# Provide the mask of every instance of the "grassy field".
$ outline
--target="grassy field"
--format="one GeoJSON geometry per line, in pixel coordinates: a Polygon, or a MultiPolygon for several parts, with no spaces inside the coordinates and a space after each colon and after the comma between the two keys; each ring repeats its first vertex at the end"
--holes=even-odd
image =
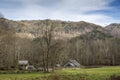
{"type": "Polygon", "coordinates": [[[107,67],[93,68],[89,68],[73,69],[65,69],[59,70],[54,73],[51,73],[45,74],[41,72],[33,73],[16,74],[0,74],[0,80],[53,80],[51,79],[58,80],[85,80],[85,79],[87,80],[106,80],[106,79],[110,77],[108,76],[115,75],[119,75],[120,77],[120,66],[115,66],[117,67],[107,67]],[[84,77],[86,78],[84,79],[81,78],[84,77]],[[62,77],[64,78],[61,78],[62,77]],[[64,79],[65,78],[67,79],[64,79]]]}

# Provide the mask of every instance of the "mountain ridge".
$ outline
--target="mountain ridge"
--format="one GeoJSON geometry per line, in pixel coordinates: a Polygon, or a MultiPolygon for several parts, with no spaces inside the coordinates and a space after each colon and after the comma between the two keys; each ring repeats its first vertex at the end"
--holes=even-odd
{"type": "Polygon", "coordinates": [[[41,28],[45,26],[47,26],[47,24],[51,24],[55,26],[55,32],[54,30],[55,35],[58,39],[58,37],[61,39],[68,39],[82,35],[83,35],[96,30],[102,32],[106,34],[109,34],[113,36],[116,36],[116,32],[115,34],[116,28],[119,34],[118,33],[117,38],[120,34],[119,31],[120,33],[120,29],[119,27],[117,28],[115,27],[120,25],[120,24],[111,24],[105,27],[103,27],[99,25],[96,24],[83,21],[75,22],[69,21],[53,20],[48,19],[44,20],[27,20],[15,21],[2,18],[0,20],[0,25],[3,25],[4,27],[5,23],[8,27],[12,27],[15,31],[16,35],[22,38],[34,38],[38,37],[41,31],[41,28]]]}

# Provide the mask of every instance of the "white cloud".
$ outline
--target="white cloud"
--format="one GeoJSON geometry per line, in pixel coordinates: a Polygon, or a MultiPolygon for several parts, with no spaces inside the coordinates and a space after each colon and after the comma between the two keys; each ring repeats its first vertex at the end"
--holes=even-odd
{"type": "MultiPolygon", "coordinates": [[[[105,25],[110,23],[113,22],[117,21],[117,22],[120,20],[116,20],[111,17],[107,15],[94,13],[92,14],[85,14],[86,12],[100,10],[105,10],[113,8],[108,6],[111,1],[114,1],[112,0],[59,0],[58,2],[59,4],[53,7],[47,7],[40,5],[36,4],[41,1],[43,0],[18,0],[19,1],[23,3],[25,5],[23,6],[22,6],[18,9],[9,9],[1,10],[5,16],[11,19],[21,20],[22,19],[46,19],[50,18],[51,19],[55,19],[71,21],[86,21],[94,23],[101,25],[105,25]]],[[[12,1],[16,1],[16,0],[12,0],[12,1]]],[[[53,2],[48,2],[51,3],[53,2]]]]}
{"type": "Polygon", "coordinates": [[[114,1],[112,0],[62,0],[62,2],[63,8],[68,9],[70,9],[71,11],[71,9],[83,11],[87,11],[100,10],[110,9],[111,7],[108,6],[110,2],[114,1]]]}

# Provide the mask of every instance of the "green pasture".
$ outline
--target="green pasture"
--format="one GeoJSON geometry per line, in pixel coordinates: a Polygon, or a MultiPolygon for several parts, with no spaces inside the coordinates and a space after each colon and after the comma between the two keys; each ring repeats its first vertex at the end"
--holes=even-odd
{"type": "MultiPolygon", "coordinates": [[[[84,76],[86,79],[91,80],[107,80],[105,79],[110,78],[108,77],[112,75],[116,75],[120,76],[120,66],[116,66],[110,67],[106,66],[108,67],[93,68],[76,68],[78,69],[74,68],[65,68],[61,70],[58,70],[53,73],[46,73],[38,72],[28,73],[12,74],[0,74],[0,80],[52,80],[51,77],[50,78],[49,76],[53,75],[57,75],[57,77],[62,75],[67,76],[73,79],[68,79],[70,80],[81,80],[79,76],[84,76]],[[48,77],[49,77],[48,79],[47,77],[48,77]],[[78,78],[80,79],[77,79],[78,78]]],[[[60,80],[66,80],[62,78],[61,78],[60,80]]]]}

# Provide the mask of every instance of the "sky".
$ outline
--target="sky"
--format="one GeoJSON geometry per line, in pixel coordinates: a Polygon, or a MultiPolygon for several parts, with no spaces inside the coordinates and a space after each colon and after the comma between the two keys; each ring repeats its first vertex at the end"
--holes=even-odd
{"type": "Polygon", "coordinates": [[[0,0],[0,11],[5,17],[6,18],[14,20],[36,20],[51,19],[55,20],[72,21],[84,21],[97,24],[100,25],[105,26],[111,23],[120,23],[120,0],[0,0]]]}

